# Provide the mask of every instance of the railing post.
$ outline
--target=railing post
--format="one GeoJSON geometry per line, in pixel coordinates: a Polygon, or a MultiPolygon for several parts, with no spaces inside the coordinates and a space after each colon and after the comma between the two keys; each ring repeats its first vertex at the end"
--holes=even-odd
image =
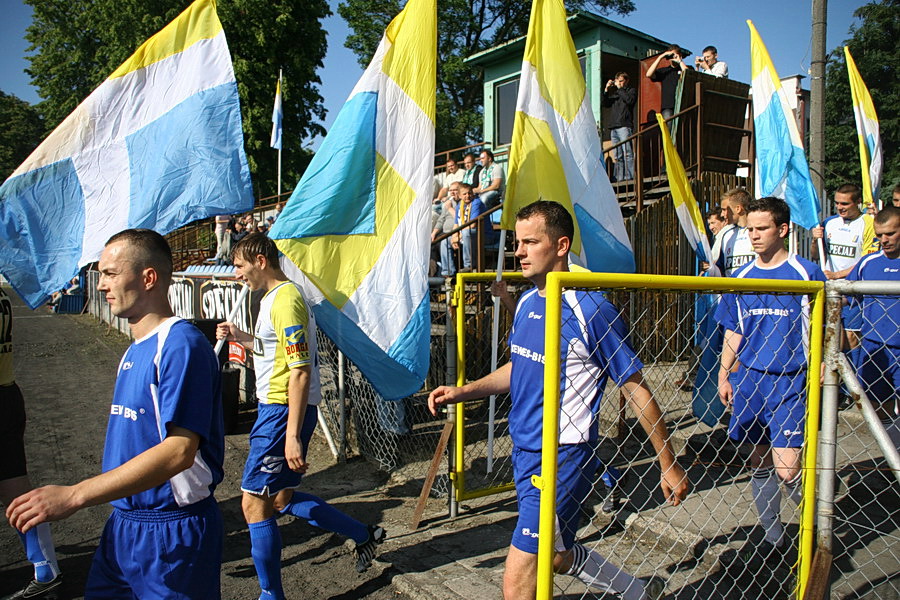
{"type": "MultiPolygon", "coordinates": [[[[454,309],[452,301],[455,287],[453,278],[447,278],[444,285],[446,302],[445,321],[446,359],[446,385],[458,385],[457,360],[457,336],[456,323],[454,319],[454,309]]],[[[450,518],[458,517],[458,503],[456,497],[456,479],[453,476],[449,477],[448,510],[450,518]]],[[[453,474],[456,470],[456,431],[450,437],[447,448],[448,456],[448,473],[453,474]]],[[[458,427],[456,405],[450,404],[448,408],[447,417],[450,422],[454,424],[454,428],[458,427]]]]}
{"type": "Polygon", "coordinates": [[[702,148],[703,120],[703,106],[702,101],[703,87],[701,81],[696,81],[695,86],[696,118],[696,128],[695,132],[696,138],[696,178],[699,180],[701,176],[703,156],[702,148]]]}

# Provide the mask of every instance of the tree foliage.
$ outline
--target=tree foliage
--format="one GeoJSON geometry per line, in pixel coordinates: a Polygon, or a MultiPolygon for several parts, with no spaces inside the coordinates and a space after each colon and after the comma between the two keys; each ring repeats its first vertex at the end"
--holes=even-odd
{"type": "MultiPolygon", "coordinates": [[[[283,181],[293,185],[309,161],[309,152],[302,149],[302,142],[324,132],[320,122],[325,116],[316,70],[321,67],[326,49],[326,37],[320,21],[331,14],[326,0],[221,0],[217,6],[232,56],[241,101],[246,149],[257,195],[272,195],[276,189],[276,152],[269,147],[272,108],[279,67],[284,71],[283,98],[285,148],[283,160],[283,181]]],[[[31,43],[30,67],[27,71],[43,100],[41,104],[50,130],[57,125],[147,39],[161,29],[185,9],[190,0],[26,0],[33,8],[34,16],[25,38],[31,43]]]]}
{"type": "MultiPolygon", "coordinates": [[[[900,46],[896,43],[900,36],[900,0],[884,0],[863,5],[853,14],[861,20],[860,25],[851,27],[849,39],[843,44],[848,46],[861,75],[869,90],[878,115],[884,163],[880,197],[885,200],[890,197],[891,189],[900,182],[900,57],[900,46]]],[[[825,120],[825,155],[826,163],[825,182],[827,190],[833,190],[847,182],[862,184],[857,136],[851,94],[843,47],[839,47],[830,54],[826,75],[825,120]]]]}
{"type": "MultiPolygon", "coordinates": [[[[436,148],[447,149],[464,145],[482,138],[482,114],[483,80],[479,70],[464,62],[465,58],[488,48],[526,34],[529,20],[531,3],[518,0],[441,0],[438,4],[438,50],[436,148]]],[[[345,0],[338,6],[338,12],[348,23],[353,33],[347,37],[346,46],[355,53],[363,67],[368,65],[387,26],[405,3],[401,0],[345,0]]],[[[633,0],[570,0],[567,4],[570,10],[589,10],[604,13],[614,12],[625,15],[635,9],[633,0]]]]}
{"type": "Polygon", "coordinates": [[[4,124],[0,132],[0,182],[4,181],[29,155],[39,143],[43,136],[45,129],[44,121],[38,108],[15,96],[6,94],[0,90],[0,123],[4,124]]]}

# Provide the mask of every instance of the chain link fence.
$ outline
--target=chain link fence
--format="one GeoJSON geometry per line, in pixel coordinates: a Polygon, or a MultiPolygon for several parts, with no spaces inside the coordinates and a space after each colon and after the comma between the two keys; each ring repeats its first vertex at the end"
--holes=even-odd
{"type": "MultiPolygon", "coordinates": [[[[807,394],[807,354],[812,330],[820,348],[823,306],[812,312],[814,293],[824,303],[821,283],[709,279],[683,277],[575,275],[562,276],[567,291],[563,293],[560,329],[555,329],[549,306],[554,289],[548,287],[546,373],[547,381],[561,381],[558,430],[563,442],[589,441],[590,452],[575,469],[570,445],[557,457],[544,456],[541,507],[541,529],[552,526],[556,505],[579,507],[568,527],[577,532],[576,569],[569,575],[551,576],[552,540],[539,552],[539,564],[545,566],[544,595],[567,598],[631,597],[641,585],[656,593],[664,585],[667,598],[788,598],[797,592],[798,577],[811,561],[812,533],[812,484],[816,427],[804,429],[804,421],[818,422],[818,385],[807,394]],[[673,448],[691,483],[691,494],[678,507],[667,503],[660,489],[660,469],[651,433],[659,419],[665,422],[673,448]],[[729,318],[734,330],[742,332],[741,363],[728,378],[733,390],[733,410],[726,410],[719,398],[719,377],[724,331],[717,321],[729,318]],[[778,469],[752,457],[758,443],[771,445],[778,469]],[[553,361],[552,337],[562,340],[565,362],[553,361]],[[554,464],[561,474],[555,500],[549,485],[554,464]],[[715,314],[720,303],[735,308],[715,314]],[[809,500],[799,504],[805,489],[809,500]]],[[[812,353],[809,369],[818,374],[820,354],[812,353]]],[[[544,437],[544,452],[558,438],[544,437]]]]}
{"type": "Polygon", "coordinates": [[[826,283],[829,294],[828,326],[826,338],[826,370],[823,396],[822,449],[817,521],[818,531],[817,547],[822,555],[831,557],[831,569],[817,574],[823,584],[824,598],[900,598],[900,485],[897,480],[900,464],[896,452],[900,437],[897,396],[900,385],[900,281],[841,282],[826,283]]]}

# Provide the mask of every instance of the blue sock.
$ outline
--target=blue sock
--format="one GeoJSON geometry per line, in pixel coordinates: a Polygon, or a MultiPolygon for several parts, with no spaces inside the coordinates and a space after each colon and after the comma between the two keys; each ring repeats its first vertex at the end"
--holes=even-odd
{"type": "Polygon", "coordinates": [[[276,520],[272,517],[264,521],[248,524],[251,541],[251,553],[258,576],[259,583],[261,590],[260,600],[285,600],[280,572],[282,543],[276,520]]]}
{"type": "Polygon", "coordinates": [[[358,543],[363,543],[368,540],[369,534],[367,526],[333,507],[320,498],[306,493],[294,491],[291,502],[280,512],[284,514],[289,514],[308,521],[311,525],[349,537],[358,543]]]}
{"type": "Polygon", "coordinates": [[[48,582],[54,579],[60,572],[50,531],[49,524],[43,523],[31,529],[26,534],[18,533],[25,550],[27,558],[34,566],[34,579],[40,582],[48,582]]]}

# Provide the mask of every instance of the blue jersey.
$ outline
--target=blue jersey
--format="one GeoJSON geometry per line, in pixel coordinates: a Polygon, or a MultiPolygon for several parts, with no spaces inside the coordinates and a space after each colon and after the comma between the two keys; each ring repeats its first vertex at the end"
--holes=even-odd
{"type": "MultiPolygon", "coordinates": [[[[573,444],[595,441],[598,437],[596,416],[607,380],[610,376],[618,387],[643,367],[627,340],[627,329],[616,309],[600,292],[565,291],[562,303],[560,397],[560,444],[573,444]]],[[[512,367],[510,386],[512,407],[509,418],[510,433],[515,446],[530,451],[540,450],[542,446],[545,314],[546,300],[533,289],[522,296],[517,306],[509,341],[512,367]]]]}
{"type": "Polygon", "coordinates": [[[457,208],[457,213],[456,224],[460,225],[476,218],[486,211],[485,207],[480,198],[475,198],[472,202],[468,204],[460,202],[457,208]]]}
{"type": "MultiPolygon", "coordinates": [[[[863,326],[861,330],[862,337],[873,342],[894,347],[900,347],[900,297],[893,295],[866,295],[861,298],[863,313],[863,326]]],[[[890,259],[882,251],[864,256],[848,276],[847,280],[858,281],[884,280],[900,281],[900,258],[890,259]]],[[[852,302],[861,301],[854,298],[852,302]]]]}
{"type": "MultiPolygon", "coordinates": [[[[738,352],[738,359],[743,366],[755,370],[772,373],[795,373],[805,368],[807,363],[809,332],[809,300],[806,295],[744,294],[723,294],[716,309],[715,318],[727,330],[731,330],[743,336],[738,352]]],[[[765,268],[757,266],[755,260],[734,272],[733,276],[737,278],[772,279],[810,281],[826,281],[820,268],[806,259],[792,255],[777,267],[765,268]]]]}
{"type": "Polygon", "coordinates": [[[124,510],[137,509],[171,510],[190,505],[210,496],[223,477],[224,440],[219,365],[209,341],[192,325],[173,316],[142,339],[134,341],[120,361],[108,426],[103,461],[103,472],[110,471],[160,443],[167,436],[167,426],[172,425],[192,431],[200,436],[200,445],[193,465],[157,487],[112,502],[113,506],[124,510]]]}

